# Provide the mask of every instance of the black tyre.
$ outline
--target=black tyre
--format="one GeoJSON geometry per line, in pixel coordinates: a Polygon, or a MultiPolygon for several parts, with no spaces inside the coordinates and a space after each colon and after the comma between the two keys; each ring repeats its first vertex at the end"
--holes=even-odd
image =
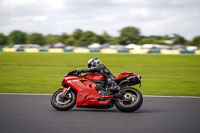
{"type": "Polygon", "coordinates": [[[133,112],[139,109],[141,106],[143,102],[143,97],[140,91],[135,88],[130,87],[126,87],[122,89],[121,92],[123,96],[123,98],[121,99],[116,100],[115,103],[116,108],[123,112],[133,112]]]}
{"type": "Polygon", "coordinates": [[[67,94],[66,98],[61,98],[61,95],[63,91],[63,89],[61,89],[57,90],[52,96],[51,101],[52,106],[56,109],[61,111],[65,111],[71,109],[76,103],[76,92],[73,90],[72,90],[67,94]]]}

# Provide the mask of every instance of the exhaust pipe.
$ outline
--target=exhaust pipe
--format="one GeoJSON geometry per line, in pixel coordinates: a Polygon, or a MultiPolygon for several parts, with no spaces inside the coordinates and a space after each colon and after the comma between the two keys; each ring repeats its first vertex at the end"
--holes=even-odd
{"type": "Polygon", "coordinates": [[[138,76],[131,76],[126,78],[126,80],[121,81],[119,84],[119,86],[127,86],[125,85],[129,86],[134,85],[141,83],[141,79],[142,79],[140,75],[136,75],[138,76]]]}

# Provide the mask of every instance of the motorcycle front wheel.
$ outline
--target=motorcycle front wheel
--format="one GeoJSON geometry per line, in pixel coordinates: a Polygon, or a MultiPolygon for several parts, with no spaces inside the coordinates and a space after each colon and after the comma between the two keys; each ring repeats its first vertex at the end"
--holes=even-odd
{"type": "Polygon", "coordinates": [[[123,98],[121,99],[116,100],[115,103],[116,108],[123,112],[133,112],[139,109],[141,106],[143,102],[143,97],[140,91],[135,88],[129,87],[124,87],[126,88],[122,88],[121,93],[123,96],[123,98]]]}
{"type": "Polygon", "coordinates": [[[71,109],[76,103],[76,92],[73,90],[71,90],[63,99],[62,95],[63,89],[60,89],[56,91],[52,96],[51,101],[51,105],[56,109],[61,111],[65,111],[71,109]]]}

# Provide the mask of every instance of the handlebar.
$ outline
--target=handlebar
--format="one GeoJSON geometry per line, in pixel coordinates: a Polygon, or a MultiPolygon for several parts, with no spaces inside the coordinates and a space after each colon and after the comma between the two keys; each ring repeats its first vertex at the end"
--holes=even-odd
{"type": "Polygon", "coordinates": [[[76,70],[74,70],[70,72],[66,75],[75,76],[80,76],[80,73],[76,70]]]}

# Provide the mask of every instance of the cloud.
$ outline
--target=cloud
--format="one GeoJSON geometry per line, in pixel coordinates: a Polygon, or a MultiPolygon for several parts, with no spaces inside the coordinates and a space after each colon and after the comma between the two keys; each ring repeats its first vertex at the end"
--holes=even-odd
{"type": "Polygon", "coordinates": [[[28,16],[24,17],[15,17],[11,18],[11,21],[15,22],[13,23],[20,21],[45,21],[46,20],[46,16],[28,16]]]}
{"type": "Polygon", "coordinates": [[[59,34],[65,32],[72,33],[75,29],[80,28],[84,30],[91,30],[100,34],[104,31],[106,31],[112,35],[116,36],[119,35],[119,30],[126,26],[133,26],[138,27],[141,31],[143,35],[161,35],[170,34],[176,33],[184,36],[190,39],[195,36],[200,34],[200,30],[199,26],[200,20],[200,4],[199,0],[167,0],[169,1],[157,0],[152,1],[146,0],[78,0],[39,0],[0,0],[0,31],[7,34],[11,31],[15,29],[19,29],[28,32],[40,32],[46,34],[50,33],[55,34],[59,34]]]}
{"type": "Polygon", "coordinates": [[[144,5],[142,6],[147,5],[152,3],[152,2],[148,0],[110,0],[113,2],[111,3],[120,4],[129,4],[140,5],[144,5]]]}
{"type": "Polygon", "coordinates": [[[135,18],[135,17],[140,18],[149,18],[151,15],[151,11],[146,8],[135,8],[130,11],[130,15],[135,18]]]}
{"type": "Polygon", "coordinates": [[[9,8],[15,8],[15,7],[28,5],[33,3],[37,1],[35,0],[18,0],[20,1],[12,0],[2,0],[1,2],[2,6],[9,8]]]}

